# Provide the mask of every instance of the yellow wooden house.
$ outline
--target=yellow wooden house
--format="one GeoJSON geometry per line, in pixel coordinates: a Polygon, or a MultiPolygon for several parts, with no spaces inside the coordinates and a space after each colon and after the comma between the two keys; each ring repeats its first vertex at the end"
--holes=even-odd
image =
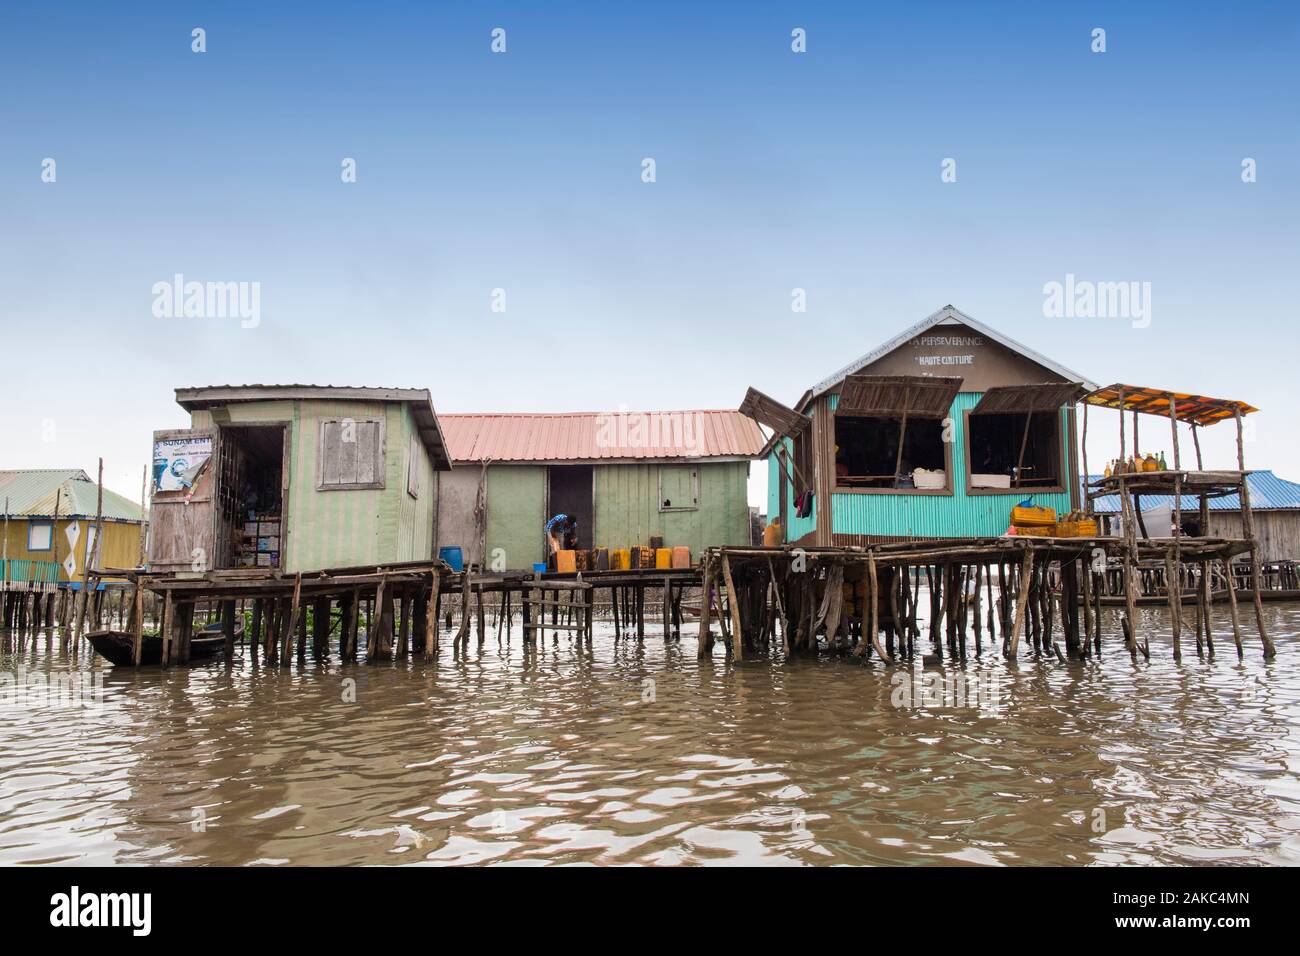
{"type": "MultiPolygon", "coordinates": [[[[97,540],[95,528],[99,488],[82,469],[0,470],[0,590],[49,591],[59,587],[79,588],[84,584],[87,554],[92,568],[131,568],[140,563],[144,513],[139,505],[105,488],[103,493],[102,540],[97,540]]],[[[112,585],[117,579],[105,578],[103,582],[112,585]]]]}

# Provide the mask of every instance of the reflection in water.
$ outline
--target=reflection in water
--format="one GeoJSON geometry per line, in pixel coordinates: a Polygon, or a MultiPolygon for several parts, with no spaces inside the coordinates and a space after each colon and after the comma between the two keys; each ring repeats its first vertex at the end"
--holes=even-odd
{"type": "MultiPolygon", "coordinates": [[[[375,666],[254,667],[249,660],[171,671],[112,669],[44,640],[0,653],[0,675],[103,677],[102,707],[86,710],[30,698],[4,710],[0,743],[0,864],[53,862],[262,864],[461,863],[682,863],[877,864],[1300,863],[1300,668],[1295,655],[1300,606],[1272,605],[1267,610],[1280,655],[1266,664],[1248,633],[1244,663],[1220,633],[1218,661],[1171,663],[1169,647],[1153,637],[1152,664],[1133,665],[1114,636],[1101,662],[973,661],[938,676],[969,676],[994,688],[996,708],[936,706],[899,707],[899,670],[835,659],[697,663],[693,637],[666,646],[650,627],[644,645],[599,632],[592,648],[550,639],[534,653],[489,640],[463,657],[375,666]]],[[[1167,631],[1158,611],[1148,610],[1154,634],[1167,631]]]]}

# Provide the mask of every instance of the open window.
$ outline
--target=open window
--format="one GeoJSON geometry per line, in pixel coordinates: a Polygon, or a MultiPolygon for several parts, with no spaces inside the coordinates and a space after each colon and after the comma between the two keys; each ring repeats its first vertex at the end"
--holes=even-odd
{"type": "Polygon", "coordinates": [[[835,419],[835,463],[837,488],[860,489],[899,489],[948,490],[947,448],[943,440],[943,422],[937,419],[921,418],[847,416],[836,414],[835,419]]]}
{"type": "Polygon", "coordinates": [[[968,490],[974,493],[1013,490],[1062,491],[1065,485],[1061,407],[1077,400],[1082,388],[1075,383],[1049,384],[991,388],[969,413],[966,432],[968,490]]]}
{"type": "Polygon", "coordinates": [[[836,490],[881,491],[910,490],[951,494],[950,444],[946,441],[948,413],[962,381],[958,378],[852,375],[846,377],[834,415],[836,490]]]}

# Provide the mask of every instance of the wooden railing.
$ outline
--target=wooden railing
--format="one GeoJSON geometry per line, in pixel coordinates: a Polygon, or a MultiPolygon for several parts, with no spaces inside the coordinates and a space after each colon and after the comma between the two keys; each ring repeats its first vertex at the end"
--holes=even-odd
{"type": "Polygon", "coordinates": [[[57,590],[60,564],[50,561],[40,561],[28,559],[0,559],[0,591],[33,591],[46,592],[57,590]]]}

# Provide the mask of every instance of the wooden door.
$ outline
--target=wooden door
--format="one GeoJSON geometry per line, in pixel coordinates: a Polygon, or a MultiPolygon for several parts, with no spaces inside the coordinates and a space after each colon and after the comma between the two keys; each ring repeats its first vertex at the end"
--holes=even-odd
{"type": "Polygon", "coordinates": [[[216,514],[215,509],[220,448],[217,429],[158,430],[154,435],[153,491],[150,511],[149,570],[155,572],[201,572],[212,569],[215,553],[216,514]]]}

